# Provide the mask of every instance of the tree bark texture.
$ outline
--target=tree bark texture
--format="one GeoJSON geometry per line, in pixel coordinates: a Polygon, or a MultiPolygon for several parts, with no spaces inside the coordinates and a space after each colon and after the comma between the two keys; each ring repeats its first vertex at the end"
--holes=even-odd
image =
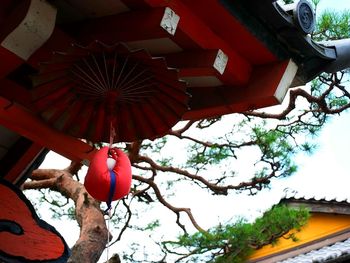
{"type": "Polygon", "coordinates": [[[75,181],[68,167],[66,170],[44,169],[40,169],[33,172],[32,181],[26,182],[24,185],[24,189],[36,189],[49,188],[52,190],[59,192],[66,197],[71,199],[74,201],[76,210],[75,212],[76,218],[80,228],[80,234],[79,238],[71,250],[71,255],[67,263],[94,263],[98,261],[107,244],[108,232],[103,213],[100,208],[100,203],[89,195],[82,183],[75,181]]]}

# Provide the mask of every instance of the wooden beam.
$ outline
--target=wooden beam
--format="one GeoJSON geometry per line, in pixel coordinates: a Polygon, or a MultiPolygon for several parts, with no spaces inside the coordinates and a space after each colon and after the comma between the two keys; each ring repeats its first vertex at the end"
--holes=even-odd
{"type": "Polygon", "coordinates": [[[6,180],[14,184],[18,182],[25,173],[27,169],[35,160],[38,156],[44,149],[44,147],[40,145],[32,142],[29,148],[24,150],[24,153],[21,153],[15,163],[4,177],[6,180]]]}
{"type": "Polygon", "coordinates": [[[267,65],[256,67],[252,73],[251,79],[247,86],[225,86],[217,87],[195,88],[190,89],[188,92],[192,94],[192,98],[190,102],[190,108],[191,110],[184,114],[183,118],[187,120],[195,120],[205,118],[215,117],[230,113],[239,112],[275,105],[281,103],[297,71],[297,66],[291,60],[275,63],[267,65]]]}
{"type": "Polygon", "coordinates": [[[55,130],[49,126],[36,116],[35,115],[19,105],[8,100],[0,96],[0,124],[7,128],[16,132],[38,144],[54,151],[62,155],[71,160],[81,162],[90,162],[95,150],[91,146],[76,138],[66,135],[55,130]]]}
{"type": "MultiPolygon", "coordinates": [[[[52,6],[45,1],[31,0],[27,12],[23,18],[18,24],[1,42],[1,46],[7,49],[22,59],[26,60],[39,48],[45,43],[50,36],[55,26],[56,16],[57,9],[52,6]]],[[[4,24],[8,26],[6,22],[4,24]]]]}
{"type": "Polygon", "coordinates": [[[73,38],[63,31],[56,27],[50,37],[42,46],[42,47],[35,51],[30,57],[27,62],[30,65],[34,68],[38,70],[40,63],[44,62],[51,61],[53,54],[53,52],[65,52],[71,47],[72,43],[76,43],[77,41],[73,38]]]}
{"type": "MultiPolygon", "coordinates": [[[[141,8],[141,3],[146,4],[151,7],[163,7],[167,6],[176,11],[184,7],[192,12],[195,17],[204,23],[215,32],[215,35],[227,43],[229,47],[237,52],[254,65],[259,65],[276,62],[278,60],[278,56],[272,52],[264,42],[257,38],[257,36],[252,31],[247,28],[242,19],[247,19],[244,14],[240,17],[236,17],[228,5],[227,7],[226,1],[210,0],[206,0],[205,3],[201,0],[150,0],[139,0],[140,4],[137,8],[141,8]]],[[[133,0],[122,0],[126,2],[133,0]]],[[[235,5],[233,1],[231,5],[235,5]]]]}
{"type": "Polygon", "coordinates": [[[30,0],[24,0],[17,3],[14,1],[0,1],[0,63],[0,78],[2,78],[11,72],[23,63],[24,59],[19,57],[15,53],[4,47],[2,43],[6,38],[20,23],[24,18],[28,10],[30,4],[30,0]]]}
{"type": "Polygon", "coordinates": [[[31,101],[31,95],[28,89],[27,89],[23,86],[18,84],[11,80],[6,78],[2,78],[4,79],[0,79],[0,96],[1,96],[11,101],[15,101],[23,105],[27,105],[32,102],[31,101]]]}
{"type": "Polygon", "coordinates": [[[78,40],[87,45],[90,41],[99,40],[108,44],[114,44],[118,42],[125,42],[133,48],[145,48],[149,50],[152,55],[162,55],[177,52],[184,50],[194,50],[198,49],[205,50],[211,49],[222,50],[227,55],[228,61],[228,68],[233,69],[229,77],[234,81],[236,85],[246,84],[250,76],[251,70],[251,65],[225,42],[214,33],[204,22],[199,19],[187,8],[179,2],[171,7],[175,10],[165,7],[134,11],[112,16],[93,19],[86,22],[68,26],[72,29],[72,34],[77,35],[78,40]],[[170,46],[169,50],[165,50],[163,46],[170,46]]]}
{"type": "Polygon", "coordinates": [[[330,213],[335,214],[350,215],[350,205],[347,201],[341,202],[336,201],[334,200],[330,201],[320,200],[310,200],[288,199],[282,202],[286,204],[290,207],[294,208],[298,208],[301,206],[305,207],[311,212],[330,213]]]}
{"type": "Polygon", "coordinates": [[[229,61],[227,55],[220,50],[198,50],[196,51],[185,51],[183,52],[170,54],[165,56],[168,67],[175,68],[179,69],[179,78],[185,80],[188,84],[189,87],[193,87],[198,86],[202,87],[216,85],[207,81],[207,77],[211,76],[213,78],[217,79],[216,83],[220,85],[226,84],[227,85],[235,85],[237,84],[236,80],[231,77],[235,75],[235,69],[229,61]],[[199,82],[201,77],[204,81],[199,82]]]}
{"type": "Polygon", "coordinates": [[[25,17],[28,12],[31,2],[31,0],[14,1],[12,0],[2,0],[4,1],[0,1],[0,43],[17,27],[25,17]]]}
{"type": "MultiPolygon", "coordinates": [[[[11,143],[11,145],[7,145],[6,150],[6,154],[1,157],[0,162],[0,176],[3,177],[7,175],[11,169],[13,167],[17,164],[16,163],[21,157],[30,147],[32,145],[32,141],[31,141],[24,137],[20,136],[16,140],[11,143]]],[[[4,126],[0,126],[3,130],[4,130],[4,126]]]]}
{"type": "Polygon", "coordinates": [[[0,78],[4,77],[23,63],[44,44],[51,35],[55,26],[56,14],[56,9],[45,1],[31,0],[24,0],[16,4],[16,0],[9,3],[0,3],[1,7],[8,11],[6,14],[0,14],[0,78]]]}
{"type": "MultiPolygon", "coordinates": [[[[77,36],[77,40],[83,44],[87,45],[96,40],[112,45],[119,42],[129,42],[133,43],[137,41],[170,38],[171,36],[161,25],[165,10],[164,8],[153,8],[155,9],[138,10],[110,16],[91,19],[86,21],[68,25],[67,30],[71,32],[71,35],[77,36]]],[[[198,45],[188,37],[182,35],[182,47],[198,48],[198,45]]]]}
{"type": "Polygon", "coordinates": [[[194,41],[199,44],[202,49],[219,49],[223,51],[223,53],[227,55],[228,59],[227,64],[227,68],[231,68],[234,73],[231,78],[236,80],[236,85],[242,85],[246,84],[250,77],[251,71],[252,69],[250,63],[241,55],[235,50],[225,41],[221,38],[210,28],[206,22],[198,18],[194,12],[183,4],[181,1],[175,1],[169,1],[169,7],[176,13],[180,16],[180,19],[178,27],[184,34],[188,36],[194,41]]]}
{"type": "MultiPolygon", "coordinates": [[[[242,20],[244,16],[241,14],[242,18],[235,17],[233,13],[230,13],[229,7],[225,5],[225,1],[211,0],[206,0],[204,5],[202,0],[179,0],[190,9],[211,28],[215,29],[215,33],[226,42],[235,50],[244,57],[251,63],[255,65],[260,65],[275,62],[279,59],[268,48],[265,43],[258,39],[251,30],[248,30],[244,22],[249,22],[242,20]]],[[[233,1],[231,5],[236,5],[233,1]]]]}
{"type": "Polygon", "coordinates": [[[24,60],[20,58],[16,55],[7,49],[3,47],[0,44],[0,78],[2,78],[4,77],[11,72],[21,65],[23,62],[24,64],[24,60]]]}

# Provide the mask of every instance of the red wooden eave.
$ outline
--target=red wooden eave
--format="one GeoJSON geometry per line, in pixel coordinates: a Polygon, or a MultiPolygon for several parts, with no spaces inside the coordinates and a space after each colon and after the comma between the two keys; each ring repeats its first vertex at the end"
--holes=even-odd
{"type": "MultiPolygon", "coordinates": [[[[53,51],[66,51],[74,43],[88,45],[91,41],[98,40],[112,45],[120,41],[136,48],[145,46],[153,56],[164,57],[169,67],[178,69],[180,78],[188,82],[188,90],[191,94],[190,109],[184,114],[183,119],[196,119],[215,117],[220,115],[273,105],[280,102],[288,86],[296,71],[296,67],[290,67],[290,61],[281,61],[217,0],[200,1],[196,0],[121,0],[129,11],[101,17],[88,17],[81,21],[70,22],[63,25],[55,25],[47,39],[26,59],[4,47],[1,42],[15,29],[19,26],[27,14],[31,1],[27,0],[21,2],[7,0],[0,3],[0,95],[1,96],[0,124],[11,129],[35,142],[39,145],[47,147],[75,161],[87,160],[91,158],[91,147],[79,140],[63,134],[55,130],[26,108],[30,106],[32,97],[39,97],[45,93],[45,87],[38,89],[35,94],[31,94],[31,87],[24,85],[15,77],[10,78],[11,74],[18,71],[19,67],[25,65],[31,67],[34,71],[40,69],[40,62],[51,61],[53,51]],[[170,34],[160,25],[166,7],[169,7],[180,18],[174,35],[170,34]],[[228,58],[223,73],[213,66],[219,52],[223,52],[228,58]]],[[[65,126],[70,126],[82,109],[78,104],[71,113],[65,126]]],[[[51,102],[49,96],[41,102],[43,107],[51,102]]],[[[53,115],[49,121],[53,121],[61,116],[53,115]]],[[[102,128],[98,128],[96,136],[104,132],[102,128]]],[[[81,129],[87,121],[82,118],[81,129]]],[[[101,127],[104,123],[98,123],[101,127]]]]}
{"type": "Polygon", "coordinates": [[[12,102],[0,96],[0,125],[1,125],[22,135],[35,142],[39,145],[44,146],[74,161],[80,162],[83,161],[90,161],[95,151],[93,147],[87,144],[82,141],[57,131],[41,121],[38,117],[19,105],[12,102]]]}

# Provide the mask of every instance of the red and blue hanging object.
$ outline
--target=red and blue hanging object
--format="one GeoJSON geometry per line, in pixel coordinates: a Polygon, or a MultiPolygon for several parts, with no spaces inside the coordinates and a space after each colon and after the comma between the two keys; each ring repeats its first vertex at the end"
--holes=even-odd
{"type": "Polygon", "coordinates": [[[112,201],[120,199],[128,194],[130,190],[132,177],[130,160],[126,154],[122,150],[115,148],[110,148],[106,146],[96,152],[90,164],[87,174],[85,178],[84,185],[89,194],[96,199],[107,203],[108,209],[110,209],[112,201]]]}

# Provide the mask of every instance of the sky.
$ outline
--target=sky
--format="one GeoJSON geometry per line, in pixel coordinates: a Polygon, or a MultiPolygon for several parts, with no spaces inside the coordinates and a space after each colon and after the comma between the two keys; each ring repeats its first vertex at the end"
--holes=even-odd
{"type": "MultiPolygon", "coordinates": [[[[347,191],[346,187],[350,182],[350,156],[348,153],[350,146],[350,113],[348,112],[339,116],[335,116],[325,125],[318,138],[318,147],[315,153],[310,156],[300,155],[297,160],[299,167],[297,174],[286,180],[285,185],[296,190],[310,194],[313,192],[316,194],[345,195],[347,191]]],[[[350,10],[350,0],[321,0],[318,6],[317,14],[321,13],[324,9],[339,11],[346,9],[350,10]]]]}
{"type": "MultiPolygon", "coordinates": [[[[318,138],[318,147],[313,155],[298,155],[296,160],[299,167],[298,172],[292,177],[274,182],[271,190],[263,192],[256,196],[250,197],[244,194],[213,198],[208,199],[201,193],[193,195],[189,198],[188,192],[193,191],[189,188],[184,187],[178,198],[174,202],[180,206],[190,206],[195,216],[200,219],[200,224],[205,228],[212,226],[220,222],[224,223],[230,220],[243,216],[250,218],[254,218],[260,215],[280,200],[284,193],[284,189],[289,188],[297,191],[303,195],[309,196],[340,197],[350,197],[350,193],[348,190],[350,183],[350,156],[349,152],[350,146],[350,111],[339,116],[333,118],[325,125],[318,138]],[[222,210],[230,211],[228,213],[222,210]]],[[[68,222],[63,225],[59,222],[53,221],[49,218],[44,218],[58,229],[66,239],[69,245],[73,245],[79,233],[79,230],[74,222],[68,222]]],[[[350,0],[321,0],[318,8],[321,12],[324,8],[329,8],[337,10],[350,9],[350,0]]],[[[59,157],[52,152],[42,165],[43,168],[63,168],[70,164],[68,160],[59,157]]],[[[174,225],[174,216],[162,208],[157,208],[160,209],[157,217],[162,219],[165,225],[170,224],[174,225]]],[[[143,238],[138,234],[132,233],[134,239],[143,238]]],[[[144,220],[151,220],[152,215],[145,215],[144,220]]],[[[126,245],[121,244],[119,248],[121,252],[126,245]]],[[[101,262],[106,260],[105,255],[101,262]]]]}
{"type": "Polygon", "coordinates": [[[297,161],[300,167],[298,173],[294,176],[286,180],[286,184],[291,188],[295,189],[301,192],[311,193],[314,192],[319,195],[332,195],[337,196],[341,194],[348,194],[350,198],[350,192],[347,190],[350,182],[350,157],[349,153],[350,145],[350,140],[349,136],[350,132],[350,113],[348,112],[338,117],[333,118],[324,128],[320,135],[318,148],[314,154],[310,156],[299,156],[297,161]]]}

